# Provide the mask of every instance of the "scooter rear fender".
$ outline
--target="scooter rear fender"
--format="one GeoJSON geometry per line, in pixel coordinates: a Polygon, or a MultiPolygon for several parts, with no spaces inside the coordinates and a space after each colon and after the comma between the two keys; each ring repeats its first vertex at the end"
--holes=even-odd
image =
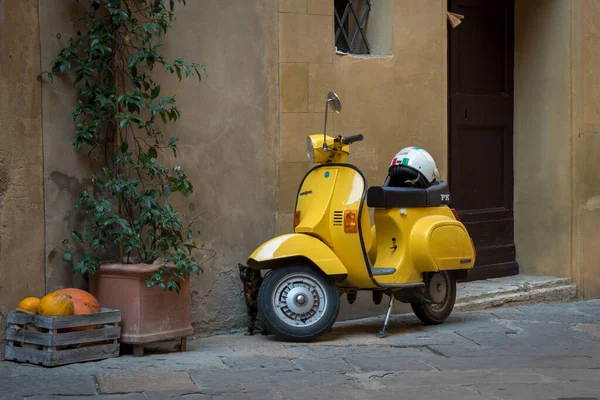
{"type": "Polygon", "coordinates": [[[346,268],[332,250],[322,242],[316,238],[305,234],[298,234],[294,233],[276,237],[266,242],[256,249],[250,256],[247,262],[250,267],[254,269],[274,269],[295,262],[303,262],[311,264],[317,267],[327,275],[342,278],[346,277],[348,273],[346,268]]]}

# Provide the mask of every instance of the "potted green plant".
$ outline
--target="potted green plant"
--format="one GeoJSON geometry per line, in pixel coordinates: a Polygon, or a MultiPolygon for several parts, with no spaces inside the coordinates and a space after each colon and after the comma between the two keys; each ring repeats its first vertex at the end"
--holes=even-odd
{"type": "MultiPolygon", "coordinates": [[[[79,104],[72,114],[76,129],[73,145],[76,151],[89,153],[92,165],[91,188],[81,193],[75,206],[86,216],[83,228],[72,233],[72,238],[84,250],[80,252],[64,251],[63,260],[74,265],[75,271],[90,278],[90,289],[104,307],[121,309],[122,313],[122,342],[140,345],[154,341],[186,336],[192,334],[189,277],[203,271],[194,253],[203,247],[193,242],[195,218],[186,223],[186,216],[177,211],[169,200],[175,192],[187,196],[194,190],[182,166],[166,166],[167,155],[176,158],[179,139],[166,133],[165,126],[179,118],[180,112],[173,95],[164,95],[155,73],[162,69],[182,79],[193,75],[201,80],[206,67],[178,58],[168,61],[161,52],[162,39],[172,25],[176,4],[175,0],[91,0],[89,10],[76,24],[77,33],[60,52],[45,75],[53,82],[54,74],[67,74],[72,76],[79,104]]],[[[186,0],[178,0],[183,6],[186,0]]]]}

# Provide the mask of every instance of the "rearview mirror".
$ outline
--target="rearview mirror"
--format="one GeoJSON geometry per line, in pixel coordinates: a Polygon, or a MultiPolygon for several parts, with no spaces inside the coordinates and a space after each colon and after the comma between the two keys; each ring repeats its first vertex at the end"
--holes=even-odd
{"type": "Polygon", "coordinates": [[[341,102],[338,96],[333,92],[329,92],[327,98],[325,109],[325,121],[324,132],[323,151],[327,151],[326,137],[327,125],[327,117],[328,105],[333,109],[335,113],[339,113],[342,108],[341,102]]]}
{"type": "Polygon", "coordinates": [[[336,93],[332,92],[328,93],[327,101],[333,110],[337,113],[341,112],[342,106],[342,105],[340,100],[336,93]]]}

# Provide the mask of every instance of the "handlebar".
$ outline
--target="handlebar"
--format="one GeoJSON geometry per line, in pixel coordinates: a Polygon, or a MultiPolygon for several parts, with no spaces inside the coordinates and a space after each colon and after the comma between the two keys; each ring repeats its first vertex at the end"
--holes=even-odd
{"type": "Polygon", "coordinates": [[[359,135],[355,135],[342,138],[342,144],[347,145],[351,144],[355,142],[358,142],[363,140],[363,135],[361,134],[357,134],[359,135]]]}

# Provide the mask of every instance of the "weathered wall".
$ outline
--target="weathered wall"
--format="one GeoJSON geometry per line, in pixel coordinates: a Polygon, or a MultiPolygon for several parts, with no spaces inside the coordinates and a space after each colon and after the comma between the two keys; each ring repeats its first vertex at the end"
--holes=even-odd
{"type": "Polygon", "coordinates": [[[3,359],[6,311],[13,309],[23,297],[38,296],[44,292],[44,243],[42,139],[41,118],[41,87],[36,78],[40,71],[38,9],[36,0],[0,0],[0,359],[3,359]]]}
{"type": "Polygon", "coordinates": [[[578,73],[575,81],[578,103],[575,114],[577,130],[573,140],[574,148],[575,222],[575,240],[576,248],[575,257],[577,278],[581,295],[587,299],[600,297],[600,216],[600,175],[598,171],[598,155],[600,151],[600,38],[598,34],[600,27],[600,2],[593,0],[581,0],[574,10],[574,20],[577,24],[573,32],[574,40],[580,40],[580,52],[575,60],[578,73]]]}
{"type": "Polygon", "coordinates": [[[572,103],[571,64],[572,43],[571,38],[571,1],[535,0],[520,0],[515,2],[515,58],[514,149],[514,176],[515,238],[517,257],[521,270],[526,273],[571,277],[571,181],[572,165],[571,142],[571,107],[572,103]]]}
{"type": "MultiPolygon", "coordinates": [[[[186,169],[196,192],[186,199],[172,200],[181,211],[193,215],[207,213],[200,220],[201,235],[193,239],[218,253],[216,257],[204,265],[204,274],[194,279],[192,289],[194,326],[201,330],[216,330],[243,326],[245,310],[236,263],[245,261],[251,250],[276,233],[276,191],[277,173],[275,139],[277,99],[277,21],[275,0],[247,1],[196,0],[179,9],[174,27],[168,34],[163,50],[168,58],[180,57],[207,64],[209,76],[200,83],[193,77],[179,84],[173,75],[159,74],[163,93],[176,92],[183,119],[168,127],[165,132],[181,138],[177,163],[186,169]]],[[[87,153],[77,154],[71,145],[74,129],[70,114],[74,106],[74,92],[69,82],[60,80],[53,85],[45,84],[43,93],[46,197],[47,270],[48,290],[67,285],[80,286],[84,284],[61,259],[60,252],[53,258],[52,253],[79,223],[79,216],[72,208],[81,190],[87,187],[90,174],[87,153]]],[[[48,65],[72,34],[72,24],[81,13],[76,2],[69,0],[40,0],[42,44],[42,63],[48,65]]]]}
{"type": "Polygon", "coordinates": [[[174,29],[169,32],[165,47],[167,56],[180,56],[206,64],[209,76],[200,83],[191,79],[179,85],[172,76],[163,87],[164,92],[176,91],[178,101],[183,113],[182,119],[169,130],[180,137],[181,165],[186,168],[195,187],[195,194],[178,202],[186,213],[193,214],[209,213],[201,218],[201,235],[194,239],[217,251],[217,257],[205,266],[205,273],[193,281],[193,319],[195,327],[202,330],[226,329],[243,326],[245,319],[245,306],[238,274],[237,262],[245,262],[251,251],[276,233],[277,185],[276,117],[277,103],[277,9],[275,0],[246,1],[190,0],[184,12],[180,11],[174,29]]]}
{"type": "MultiPolygon", "coordinates": [[[[45,80],[42,86],[44,157],[45,222],[46,246],[45,250],[46,260],[46,291],[50,292],[63,287],[85,287],[85,282],[81,277],[73,272],[73,268],[62,260],[62,250],[67,249],[76,250],[69,233],[79,228],[81,217],[74,207],[81,191],[90,187],[89,183],[91,163],[87,153],[90,149],[84,148],[77,153],[72,144],[75,133],[75,129],[71,114],[76,107],[76,92],[72,85],[72,78],[59,76],[51,83],[45,80]]],[[[82,3],[69,0],[39,0],[40,20],[41,61],[43,70],[49,70],[51,62],[55,59],[60,51],[75,34],[73,25],[85,12],[82,3]]]]}
{"type": "MultiPolygon", "coordinates": [[[[332,119],[330,135],[364,133],[366,140],[353,146],[350,160],[363,170],[371,184],[384,181],[390,161],[398,150],[408,145],[418,145],[430,151],[445,176],[447,154],[446,51],[447,41],[445,1],[437,0],[412,1],[396,0],[389,6],[392,16],[393,50],[390,56],[347,56],[335,54],[333,32],[333,0],[298,1],[280,0],[279,20],[280,78],[281,86],[279,204],[279,233],[292,231],[293,211],[298,184],[309,167],[305,153],[305,136],[310,133],[319,133],[323,131],[324,104],[328,90],[335,91],[343,102],[343,111],[332,119]]],[[[371,306],[369,293],[360,293],[359,303],[347,308],[343,301],[340,319],[381,313],[384,308],[371,306]]]]}
{"type": "MultiPolygon", "coordinates": [[[[329,134],[365,133],[365,141],[354,146],[351,160],[364,170],[371,185],[383,181],[389,161],[399,148],[416,143],[432,152],[445,178],[447,169],[446,34],[445,0],[385,0],[391,17],[392,45],[388,56],[342,56],[333,51],[333,0],[229,0],[196,0],[182,10],[164,48],[168,56],[182,56],[208,65],[209,76],[200,83],[191,79],[180,84],[171,76],[164,76],[163,92],[176,91],[184,117],[168,130],[181,138],[180,164],[186,168],[195,186],[195,194],[177,204],[189,214],[207,213],[201,219],[202,234],[194,239],[217,251],[217,257],[205,265],[205,273],[193,281],[194,326],[204,331],[241,327],[245,313],[236,266],[256,246],[277,233],[291,232],[297,184],[309,167],[305,154],[305,134],[322,132],[324,99],[330,89],[339,93],[344,111],[329,120],[329,134]]],[[[515,106],[515,209],[517,252],[523,271],[575,277],[585,298],[600,297],[599,264],[600,184],[593,152],[599,148],[600,114],[600,44],[596,35],[600,18],[600,5],[594,0],[517,0],[516,7],[515,106]]],[[[0,0],[0,277],[0,327],[3,313],[24,295],[40,295],[46,290],[84,284],[54,251],[80,222],[72,207],[89,174],[87,154],[78,154],[72,149],[74,93],[68,81],[40,85],[35,79],[41,64],[45,69],[72,33],[72,24],[81,11],[73,0],[39,0],[39,32],[36,0],[0,0]]],[[[383,313],[385,306],[374,307],[367,292],[351,308],[343,300],[340,320],[383,313]]]]}

